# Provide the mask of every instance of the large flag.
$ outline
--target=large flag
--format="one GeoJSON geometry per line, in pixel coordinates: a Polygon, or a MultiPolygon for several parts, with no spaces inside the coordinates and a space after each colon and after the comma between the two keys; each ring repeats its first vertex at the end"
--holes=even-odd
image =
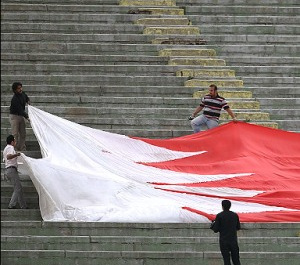
{"type": "Polygon", "coordinates": [[[40,145],[42,158],[36,159],[22,155],[23,164],[21,168],[23,172],[29,174],[37,190],[42,217],[47,221],[89,221],[112,222],[210,222],[221,209],[221,201],[226,198],[232,201],[232,211],[238,213],[242,222],[300,222],[300,134],[240,122],[232,122],[207,131],[171,139],[149,139],[126,136],[107,132],[83,126],[50,114],[29,105],[29,114],[32,127],[40,145]]]}

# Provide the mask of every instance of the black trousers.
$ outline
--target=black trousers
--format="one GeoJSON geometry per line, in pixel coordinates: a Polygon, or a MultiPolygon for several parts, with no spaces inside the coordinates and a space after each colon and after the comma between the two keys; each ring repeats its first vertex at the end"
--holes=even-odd
{"type": "Polygon", "coordinates": [[[221,241],[220,239],[220,247],[221,253],[223,257],[224,263],[224,265],[231,265],[231,261],[230,258],[232,259],[233,265],[241,265],[239,257],[239,251],[238,242],[234,240],[235,241],[226,242],[228,241],[221,241]]]}

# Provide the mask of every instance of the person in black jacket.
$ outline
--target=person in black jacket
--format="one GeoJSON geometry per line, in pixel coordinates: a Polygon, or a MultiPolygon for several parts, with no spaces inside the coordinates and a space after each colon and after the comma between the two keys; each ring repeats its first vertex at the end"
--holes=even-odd
{"type": "Polygon", "coordinates": [[[26,135],[25,119],[29,120],[29,118],[27,112],[26,114],[25,108],[26,104],[30,104],[30,101],[28,96],[23,92],[22,88],[22,84],[19,82],[14,82],[12,85],[12,89],[14,93],[14,94],[11,100],[10,111],[10,122],[11,126],[12,134],[15,138],[16,142],[16,150],[21,151],[27,150],[26,149],[25,141],[26,135]]]}
{"type": "Polygon", "coordinates": [[[219,232],[219,241],[221,253],[224,261],[224,265],[231,265],[230,256],[234,265],[240,265],[239,250],[238,242],[237,237],[237,230],[240,230],[240,223],[238,215],[234,212],[230,211],[231,203],[229,200],[223,200],[222,205],[223,211],[217,214],[216,219],[212,223],[210,228],[216,233],[219,232]]]}

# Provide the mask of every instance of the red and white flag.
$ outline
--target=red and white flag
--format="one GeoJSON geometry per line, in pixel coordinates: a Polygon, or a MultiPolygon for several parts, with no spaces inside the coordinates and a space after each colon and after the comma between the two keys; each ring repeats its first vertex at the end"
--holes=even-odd
{"type": "Polygon", "coordinates": [[[232,211],[238,213],[242,222],[300,222],[300,134],[239,122],[232,122],[207,131],[171,139],[148,139],[115,134],[83,126],[55,116],[29,105],[29,113],[32,127],[39,142],[43,159],[34,159],[23,155],[23,171],[29,174],[39,194],[40,206],[43,219],[50,221],[66,220],[75,221],[128,222],[208,222],[214,219],[216,214],[221,211],[221,201],[226,198],[232,201],[232,211]]]}

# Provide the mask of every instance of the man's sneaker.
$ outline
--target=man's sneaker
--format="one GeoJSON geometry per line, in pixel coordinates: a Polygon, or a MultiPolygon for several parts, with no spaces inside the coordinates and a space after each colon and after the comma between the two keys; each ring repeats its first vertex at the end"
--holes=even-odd
{"type": "Polygon", "coordinates": [[[15,206],[8,206],[8,209],[17,209],[17,207],[15,206]]]}

